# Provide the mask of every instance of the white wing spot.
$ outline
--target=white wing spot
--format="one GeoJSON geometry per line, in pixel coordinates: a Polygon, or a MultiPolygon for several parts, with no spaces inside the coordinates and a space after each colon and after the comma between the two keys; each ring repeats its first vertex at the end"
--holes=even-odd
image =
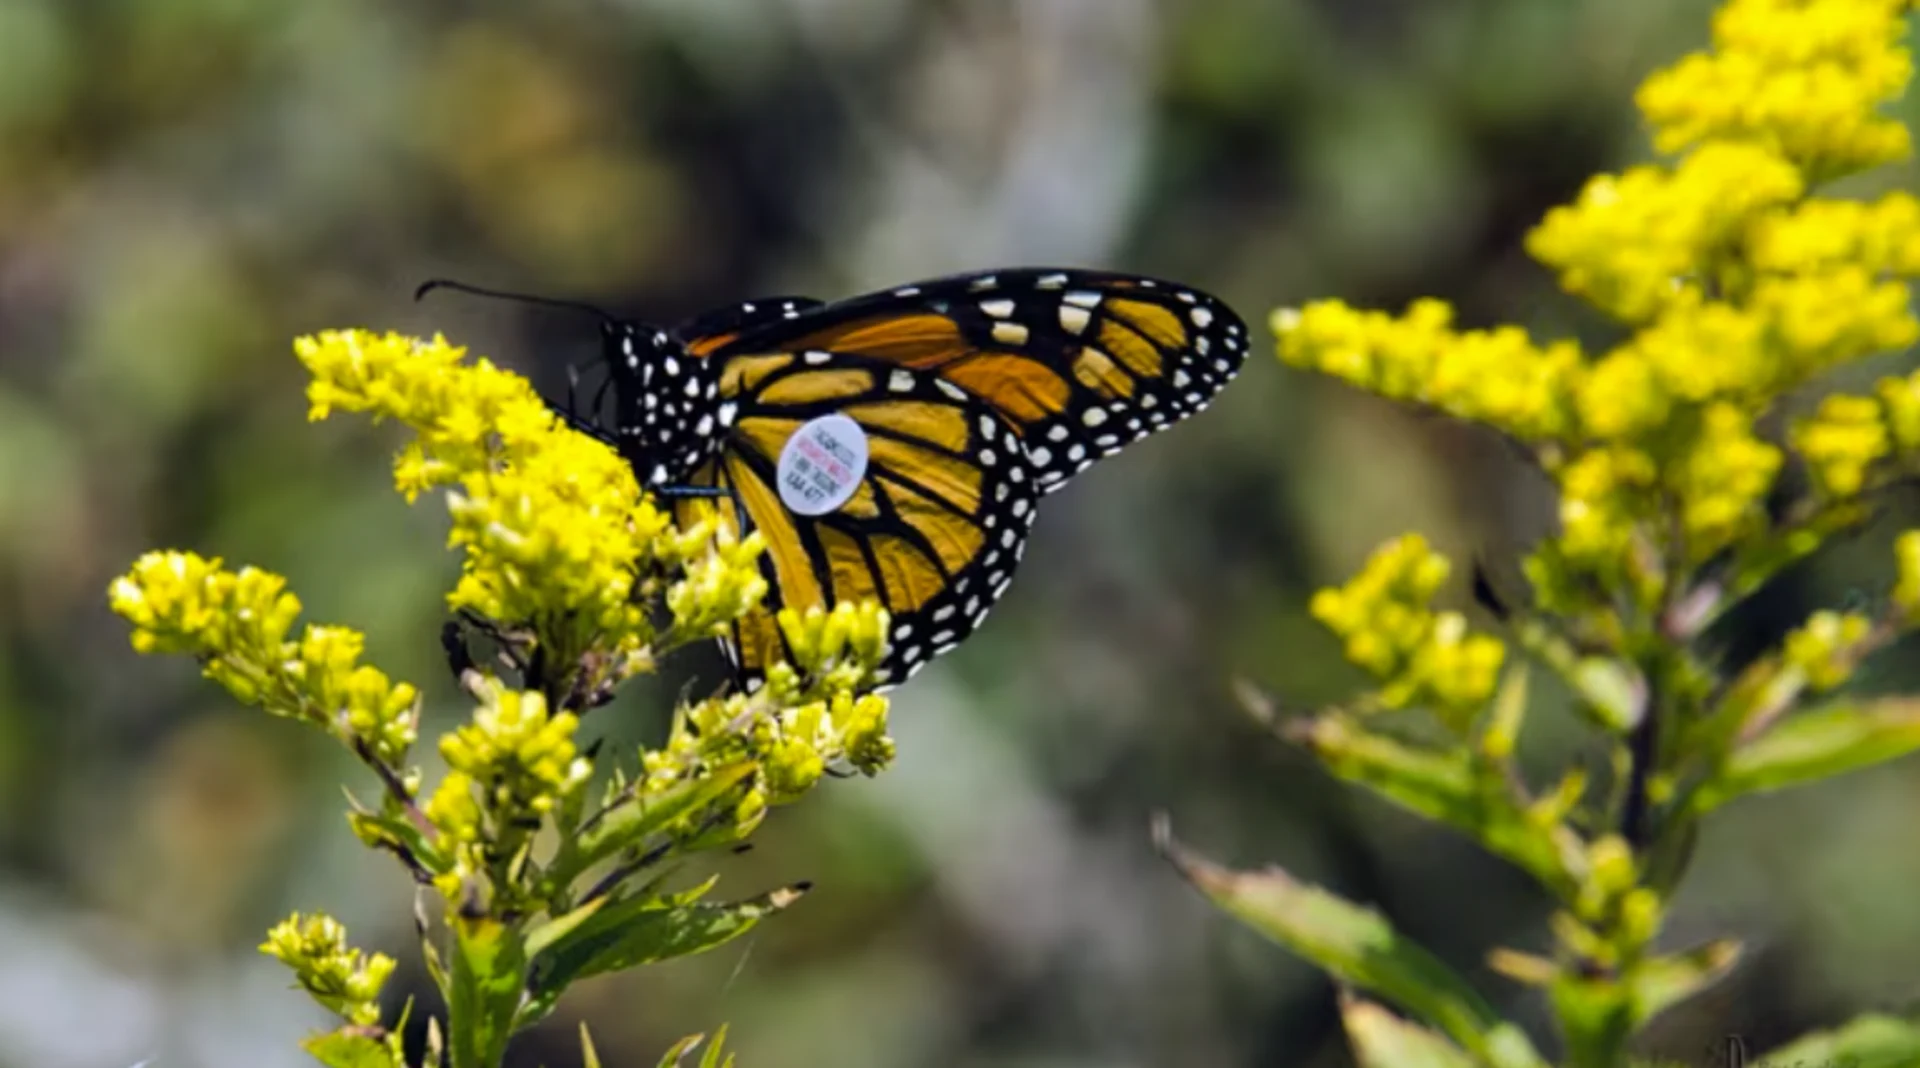
{"type": "Polygon", "coordinates": [[[895,628],[893,635],[893,640],[898,641],[904,641],[912,635],[913,629],[910,624],[903,623],[895,628]]]}
{"type": "Polygon", "coordinates": [[[1024,345],[1028,340],[1030,331],[1025,325],[1013,322],[996,322],[992,329],[992,335],[995,340],[1004,344],[1015,345],[1024,345]]]}
{"type": "Polygon", "coordinates": [[[953,605],[948,604],[935,611],[931,616],[932,621],[937,623],[944,622],[953,616],[956,610],[953,605]]]}
{"type": "Polygon", "coordinates": [[[1185,291],[1179,291],[1174,295],[1180,300],[1188,304],[1195,304],[1197,299],[1194,293],[1185,291]]]}
{"type": "Polygon", "coordinates": [[[1065,294],[1062,299],[1068,304],[1087,309],[1095,308],[1101,302],[1101,294],[1089,291],[1073,291],[1065,294]]]}
{"type": "Polygon", "coordinates": [[[943,379],[937,379],[936,383],[943,392],[954,399],[963,401],[968,399],[968,394],[961,388],[943,379]]]}
{"type": "Polygon", "coordinates": [[[701,391],[701,382],[696,378],[688,377],[685,392],[688,397],[698,397],[701,391]]]}
{"type": "Polygon", "coordinates": [[[672,356],[667,356],[663,363],[663,368],[666,374],[670,376],[677,376],[680,372],[680,366],[677,360],[672,356]]]}
{"type": "Polygon", "coordinates": [[[1183,369],[1176,369],[1172,380],[1175,388],[1186,388],[1191,382],[1191,376],[1183,369]]]}
{"type": "Polygon", "coordinates": [[[696,433],[701,436],[706,436],[712,433],[714,423],[713,416],[709,415],[703,415],[696,427],[696,433]]]}
{"type": "Polygon", "coordinates": [[[1066,426],[1062,424],[1057,424],[1048,431],[1048,439],[1057,442],[1065,441],[1069,437],[1070,432],[1066,426]]]}
{"type": "Polygon", "coordinates": [[[1068,282],[1068,276],[1063,273],[1054,273],[1040,277],[1035,283],[1037,289],[1054,289],[1063,287],[1068,282]]]}
{"type": "Polygon", "coordinates": [[[1095,444],[1101,447],[1110,449],[1119,445],[1120,441],[1118,436],[1112,434],[1100,435],[1096,440],[1095,444]]]}
{"type": "Polygon", "coordinates": [[[897,297],[909,297],[917,295],[922,291],[916,286],[905,286],[893,290],[893,295],[897,297]]]}
{"type": "Polygon", "coordinates": [[[1035,465],[1044,467],[1050,464],[1053,458],[1051,450],[1044,446],[1040,446],[1030,451],[1029,458],[1035,465]]]}
{"type": "Polygon", "coordinates": [[[894,370],[889,377],[889,388],[896,392],[911,392],[915,386],[915,378],[912,372],[904,370],[894,370]]]}
{"type": "Polygon", "coordinates": [[[1077,335],[1081,334],[1090,323],[1091,316],[1087,309],[1070,305],[1062,304],[1059,309],[1059,320],[1063,329],[1070,333],[1077,335]]]}
{"type": "Polygon", "coordinates": [[[1011,549],[1018,540],[1018,533],[1011,528],[1003,532],[1001,540],[1002,547],[1011,549]]]}
{"type": "Polygon", "coordinates": [[[1211,311],[1205,307],[1197,306],[1190,310],[1190,319],[1197,327],[1205,328],[1212,322],[1213,316],[1211,311]]]}
{"type": "Polygon", "coordinates": [[[828,351],[812,350],[803,353],[803,359],[806,364],[816,366],[825,364],[831,361],[833,355],[828,351]]]}
{"type": "Polygon", "coordinates": [[[721,404],[717,412],[719,421],[722,426],[731,426],[737,410],[737,405],[732,402],[721,404]]]}
{"type": "Polygon", "coordinates": [[[1025,498],[1014,502],[1011,508],[1011,513],[1016,517],[1024,516],[1027,512],[1029,508],[1029,503],[1025,498]]]}
{"type": "Polygon", "coordinates": [[[1067,456],[1070,461],[1077,462],[1082,460],[1085,456],[1086,452],[1085,448],[1082,444],[1076,443],[1067,451],[1067,456]]]}
{"type": "Polygon", "coordinates": [[[1082,422],[1089,427],[1098,427],[1107,421],[1108,413],[1104,408],[1090,407],[1083,413],[1082,422]]]}
{"type": "Polygon", "coordinates": [[[982,301],[979,306],[988,315],[995,318],[1006,318],[1012,315],[1015,309],[1015,302],[1010,299],[1001,298],[992,300],[982,301]]]}
{"type": "Polygon", "coordinates": [[[984,467],[993,467],[997,462],[997,456],[992,449],[982,449],[978,455],[979,463],[984,467]]]}
{"type": "Polygon", "coordinates": [[[970,284],[969,288],[975,291],[989,290],[994,288],[997,284],[997,277],[994,275],[986,275],[973,280],[970,284]]]}
{"type": "Polygon", "coordinates": [[[979,422],[980,430],[983,438],[990,441],[995,438],[997,431],[995,419],[990,415],[981,415],[979,422]]]}

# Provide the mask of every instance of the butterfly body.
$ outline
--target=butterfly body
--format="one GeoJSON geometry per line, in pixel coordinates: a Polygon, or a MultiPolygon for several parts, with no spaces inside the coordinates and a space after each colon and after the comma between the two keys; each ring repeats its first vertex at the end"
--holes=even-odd
{"type": "Polygon", "coordinates": [[[1010,582],[1040,498],[1104,455],[1201,409],[1238,369],[1246,351],[1245,326],[1224,303],[1186,287],[1134,276],[1028,267],[927,281],[830,304],[799,298],[763,299],[717,310],[669,330],[624,323],[610,326],[604,348],[614,395],[614,441],[645,486],[671,497],[681,523],[713,517],[741,532],[758,529],[767,540],[768,603],[736,625],[726,649],[749,690],[784,651],[775,611],[872,598],[887,607],[893,620],[882,681],[895,684],[972,633],[1010,582]]]}

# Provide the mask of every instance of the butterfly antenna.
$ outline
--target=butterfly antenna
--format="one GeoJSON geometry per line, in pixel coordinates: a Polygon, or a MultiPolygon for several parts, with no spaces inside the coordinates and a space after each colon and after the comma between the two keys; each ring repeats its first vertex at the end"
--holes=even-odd
{"type": "Polygon", "coordinates": [[[582,302],[485,288],[449,279],[430,279],[416,288],[414,298],[416,302],[432,291],[438,289],[449,289],[473,295],[534,305],[553,307],[590,313],[609,323],[617,323],[621,321],[614,315],[596,306],[582,302]]]}

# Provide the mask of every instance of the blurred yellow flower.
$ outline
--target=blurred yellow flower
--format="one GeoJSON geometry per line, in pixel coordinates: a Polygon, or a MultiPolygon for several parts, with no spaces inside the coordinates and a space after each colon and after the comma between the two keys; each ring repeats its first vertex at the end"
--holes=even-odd
{"type": "Polygon", "coordinates": [[[1900,41],[1904,35],[1906,0],[1730,0],[1714,15],[1714,52],[1692,54],[1671,68],[1647,79],[1636,101],[1655,130],[1655,146],[1667,153],[1714,141],[1752,141],[1784,156],[1814,178],[1823,180],[1906,157],[1911,147],[1905,126],[1877,114],[1876,107],[1899,97],[1912,73],[1911,57],[1900,41]]]}
{"type": "Polygon", "coordinates": [[[1416,533],[1386,543],[1375,551],[1360,572],[1344,586],[1319,590],[1309,604],[1312,615],[1345,641],[1347,658],[1382,680],[1381,701],[1388,707],[1429,706],[1456,727],[1485,703],[1495,689],[1505,650],[1499,639],[1469,632],[1464,617],[1456,612],[1433,612],[1430,602],[1447,577],[1451,566],[1416,533]]]}

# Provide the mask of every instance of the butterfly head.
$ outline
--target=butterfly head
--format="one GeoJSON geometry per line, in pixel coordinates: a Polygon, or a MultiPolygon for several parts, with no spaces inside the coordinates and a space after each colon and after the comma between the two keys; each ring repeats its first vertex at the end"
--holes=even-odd
{"type": "Polygon", "coordinates": [[[719,449],[732,415],[718,399],[718,381],[710,362],[692,354],[668,331],[640,323],[610,322],[604,331],[604,351],[614,392],[614,414],[618,447],[644,484],[652,488],[683,485],[689,475],[719,449]]]}

